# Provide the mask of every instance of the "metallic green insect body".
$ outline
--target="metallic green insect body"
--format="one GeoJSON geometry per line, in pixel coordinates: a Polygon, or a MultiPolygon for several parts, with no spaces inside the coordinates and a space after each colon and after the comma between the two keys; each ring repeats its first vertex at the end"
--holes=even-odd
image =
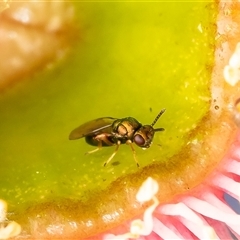
{"type": "Polygon", "coordinates": [[[149,148],[153,140],[155,132],[162,131],[165,129],[163,128],[158,128],[154,129],[153,127],[161,116],[165,111],[165,109],[162,109],[151,125],[143,125],[134,118],[130,117],[119,119],[115,118],[107,117],[100,118],[93,120],[81,125],[70,133],[69,138],[71,140],[73,140],[85,137],[86,142],[91,145],[98,147],[87,154],[92,153],[97,151],[103,147],[116,145],[116,149],[110,157],[104,164],[105,167],[113,158],[117,152],[120,145],[123,144],[129,144],[133,152],[134,159],[138,167],[139,166],[133,144],[134,143],[138,146],[144,149],[149,148]]]}

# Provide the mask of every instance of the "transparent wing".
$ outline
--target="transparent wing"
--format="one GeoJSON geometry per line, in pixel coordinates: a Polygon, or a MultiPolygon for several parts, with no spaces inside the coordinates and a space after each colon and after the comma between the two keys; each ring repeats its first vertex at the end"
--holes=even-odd
{"type": "Polygon", "coordinates": [[[116,118],[106,117],[102,117],[104,118],[99,118],[85,123],[81,125],[72,131],[69,136],[69,139],[72,140],[78,139],[86,136],[97,135],[95,134],[106,132],[106,133],[110,133],[111,131],[111,127],[112,123],[116,120],[116,118]]]}

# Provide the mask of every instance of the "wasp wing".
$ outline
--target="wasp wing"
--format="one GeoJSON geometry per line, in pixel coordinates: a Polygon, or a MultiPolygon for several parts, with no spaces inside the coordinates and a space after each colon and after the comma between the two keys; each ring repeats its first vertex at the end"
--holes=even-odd
{"type": "Polygon", "coordinates": [[[101,133],[105,132],[110,133],[111,131],[111,127],[112,123],[116,120],[116,118],[106,117],[102,117],[104,118],[99,118],[85,123],[81,125],[72,131],[69,136],[69,139],[72,140],[78,139],[87,136],[93,136],[99,133],[101,133]]]}

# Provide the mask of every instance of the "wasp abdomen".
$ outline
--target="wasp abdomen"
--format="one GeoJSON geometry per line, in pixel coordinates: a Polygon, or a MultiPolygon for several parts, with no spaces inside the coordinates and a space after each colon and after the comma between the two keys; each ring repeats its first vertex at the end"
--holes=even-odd
{"type": "Polygon", "coordinates": [[[85,139],[86,143],[88,143],[90,145],[94,146],[98,146],[100,141],[101,141],[102,146],[104,147],[111,146],[115,144],[115,142],[112,136],[105,136],[105,141],[101,139],[98,138],[99,134],[98,136],[86,136],[85,139]]]}

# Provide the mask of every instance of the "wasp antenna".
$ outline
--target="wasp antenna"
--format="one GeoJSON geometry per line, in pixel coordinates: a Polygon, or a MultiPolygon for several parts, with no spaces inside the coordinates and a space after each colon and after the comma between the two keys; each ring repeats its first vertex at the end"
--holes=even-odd
{"type": "Polygon", "coordinates": [[[154,129],[154,132],[162,131],[166,130],[163,128],[156,128],[158,129],[154,129]]]}
{"type": "Polygon", "coordinates": [[[158,114],[154,120],[151,125],[153,127],[161,116],[165,111],[167,109],[162,109],[159,114],[158,114]]]}

